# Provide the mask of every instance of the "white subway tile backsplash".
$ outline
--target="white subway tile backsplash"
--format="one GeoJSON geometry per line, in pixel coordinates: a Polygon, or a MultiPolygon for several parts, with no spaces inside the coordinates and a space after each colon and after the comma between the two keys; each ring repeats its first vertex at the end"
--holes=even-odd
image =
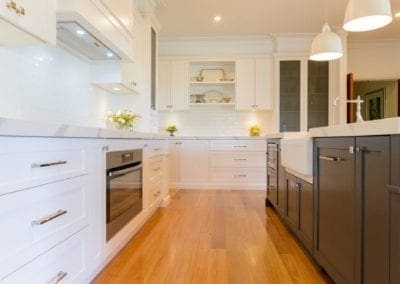
{"type": "Polygon", "coordinates": [[[260,111],[254,112],[250,111],[246,112],[242,111],[235,111],[233,107],[228,109],[225,107],[211,107],[196,108],[192,108],[191,111],[173,112],[160,112],[158,117],[159,133],[166,133],[164,129],[167,125],[174,124],[178,127],[177,137],[186,135],[190,136],[194,135],[203,136],[244,136],[249,135],[249,128],[251,125],[258,124],[261,126],[262,134],[270,133],[272,130],[272,113],[267,111],[260,111]]]}
{"type": "Polygon", "coordinates": [[[41,46],[18,47],[0,47],[0,116],[10,118],[61,123],[85,126],[106,127],[106,120],[105,116],[107,111],[130,108],[141,114],[144,119],[137,124],[137,131],[150,131],[149,109],[150,109],[148,96],[142,94],[135,96],[123,95],[117,96],[94,87],[90,83],[90,63],[79,58],[60,48],[50,46],[40,45],[41,46]]]}

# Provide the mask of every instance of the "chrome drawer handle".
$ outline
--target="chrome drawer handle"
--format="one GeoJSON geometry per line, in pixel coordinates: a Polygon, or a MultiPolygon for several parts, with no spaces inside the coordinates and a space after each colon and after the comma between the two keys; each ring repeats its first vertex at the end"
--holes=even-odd
{"type": "Polygon", "coordinates": [[[237,146],[232,146],[235,148],[247,148],[247,145],[235,145],[237,146]]]}
{"type": "Polygon", "coordinates": [[[234,161],[247,161],[247,159],[245,158],[236,158],[238,159],[234,159],[234,161]]]}
{"type": "Polygon", "coordinates": [[[67,210],[59,210],[53,214],[50,215],[41,219],[32,221],[31,224],[33,226],[38,225],[42,225],[46,223],[63,215],[67,213],[67,210]]]}
{"type": "Polygon", "coordinates": [[[56,284],[61,282],[63,278],[64,279],[68,274],[69,273],[62,271],[60,271],[54,278],[49,281],[48,280],[48,284],[56,284]]]}
{"type": "Polygon", "coordinates": [[[152,170],[155,172],[157,172],[161,170],[161,167],[158,167],[152,170]]]}
{"type": "Polygon", "coordinates": [[[153,151],[160,151],[162,149],[160,148],[157,148],[153,149],[153,151]]]}
{"type": "Polygon", "coordinates": [[[234,175],[235,178],[245,178],[248,176],[244,174],[241,175],[234,175]]]}
{"type": "Polygon", "coordinates": [[[329,156],[320,156],[319,159],[322,160],[329,161],[338,162],[346,160],[344,159],[339,157],[329,156]]]}
{"type": "Polygon", "coordinates": [[[45,163],[39,164],[35,164],[37,163],[31,164],[31,168],[38,168],[49,167],[59,165],[67,164],[67,161],[59,161],[55,162],[45,163]]]}

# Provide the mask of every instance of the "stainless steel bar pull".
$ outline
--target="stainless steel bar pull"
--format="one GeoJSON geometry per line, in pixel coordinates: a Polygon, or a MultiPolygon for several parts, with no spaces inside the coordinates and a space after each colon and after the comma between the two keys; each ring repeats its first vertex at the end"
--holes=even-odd
{"type": "Polygon", "coordinates": [[[43,163],[39,164],[35,163],[31,164],[31,168],[38,168],[49,167],[59,165],[67,164],[67,161],[57,161],[55,162],[43,163]]]}
{"type": "Polygon", "coordinates": [[[61,272],[58,272],[56,276],[52,279],[49,282],[48,280],[48,284],[57,284],[61,282],[63,278],[64,279],[68,274],[68,273],[63,271],[59,271],[61,272]]]}
{"type": "Polygon", "coordinates": [[[321,160],[332,161],[337,162],[344,161],[344,159],[339,157],[329,156],[320,156],[319,159],[321,160]]]}
{"type": "Polygon", "coordinates": [[[235,158],[234,161],[247,161],[247,159],[245,158],[235,158]]]}
{"type": "Polygon", "coordinates": [[[67,210],[58,210],[58,211],[46,217],[42,218],[41,219],[32,221],[31,224],[33,226],[38,225],[42,225],[46,223],[63,215],[67,213],[67,210]]]}

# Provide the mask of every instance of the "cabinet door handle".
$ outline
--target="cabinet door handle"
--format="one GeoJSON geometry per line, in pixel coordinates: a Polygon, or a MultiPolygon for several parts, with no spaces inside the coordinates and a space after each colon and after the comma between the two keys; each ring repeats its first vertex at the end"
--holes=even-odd
{"type": "Polygon", "coordinates": [[[234,161],[247,161],[247,159],[245,158],[235,158],[234,161]]]}
{"type": "Polygon", "coordinates": [[[245,178],[248,176],[245,174],[241,174],[237,175],[234,175],[235,178],[245,178]]]}
{"type": "Polygon", "coordinates": [[[234,145],[236,146],[232,146],[235,148],[247,148],[247,145],[234,145]]]}
{"type": "Polygon", "coordinates": [[[53,214],[50,215],[46,217],[36,220],[32,221],[31,224],[33,226],[38,225],[42,225],[48,223],[48,222],[57,218],[67,213],[67,210],[59,210],[53,214]]]}
{"type": "Polygon", "coordinates": [[[329,161],[338,162],[346,160],[344,159],[339,157],[329,156],[320,156],[319,159],[322,160],[329,161]]]}
{"type": "Polygon", "coordinates": [[[64,279],[68,274],[69,273],[62,271],[60,271],[54,278],[49,281],[48,280],[48,284],[57,284],[61,282],[63,278],[64,279]]]}
{"type": "Polygon", "coordinates": [[[388,188],[389,192],[397,194],[400,194],[400,186],[388,185],[388,188]]]}
{"type": "Polygon", "coordinates": [[[49,167],[59,165],[67,164],[67,161],[57,161],[55,162],[43,163],[39,164],[35,163],[31,164],[31,168],[38,168],[49,167]]]}
{"type": "Polygon", "coordinates": [[[295,186],[298,190],[301,190],[302,184],[298,182],[297,183],[296,181],[295,186]]]}
{"type": "Polygon", "coordinates": [[[13,9],[11,10],[17,11],[17,6],[16,2],[15,2],[11,0],[12,1],[8,1],[6,4],[6,7],[9,9],[13,9]]]}
{"type": "Polygon", "coordinates": [[[19,15],[23,15],[24,17],[25,13],[25,8],[23,7],[19,7],[18,9],[17,7],[16,13],[19,15]]]}

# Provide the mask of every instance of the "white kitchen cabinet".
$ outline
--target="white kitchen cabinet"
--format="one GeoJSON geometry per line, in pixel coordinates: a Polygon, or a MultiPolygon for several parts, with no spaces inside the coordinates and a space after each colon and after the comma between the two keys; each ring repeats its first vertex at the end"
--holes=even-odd
{"type": "Polygon", "coordinates": [[[158,67],[158,87],[157,96],[158,106],[158,110],[185,110],[189,109],[189,93],[188,70],[188,62],[184,60],[160,60],[158,67]]]}
{"type": "Polygon", "coordinates": [[[34,1],[28,0],[0,0],[0,27],[1,31],[0,36],[0,45],[19,45],[37,43],[41,42],[55,44],[56,42],[56,33],[55,0],[38,0],[34,1]]]}
{"type": "Polygon", "coordinates": [[[128,0],[98,0],[106,6],[115,19],[128,34],[133,37],[134,33],[134,22],[133,13],[134,5],[134,1],[128,0]]]}
{"type": "Polygon", "coordinates": [[[203,187],[209,183],[209,140],[176,140],[174,141],[170,141],[169,146],[169,167],[170,187],[196,187],[196,185],[203,187]]]}
{"type": "Polygon", "coordinates": [[[273,59],[241,59],[236,61],[236,110],[269,110],[273,109],[273,73],[273,59]]]}

